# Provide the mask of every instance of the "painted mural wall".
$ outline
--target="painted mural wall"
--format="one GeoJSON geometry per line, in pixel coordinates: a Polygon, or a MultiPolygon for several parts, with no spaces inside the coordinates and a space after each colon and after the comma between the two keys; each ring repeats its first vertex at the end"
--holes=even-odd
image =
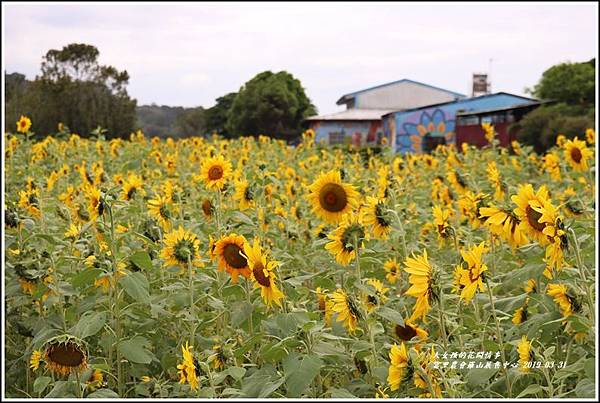
{"type": "Polygon", "coordinates": [[[353,144],[358,146],[378,143],[383,135],[382,126],[381,121],[314,121],[310,123],[310,128],[315,131],[315,139],[317,143],[322,141],[326,144],[353,144]]]}
{"type": "Polygon", "coordinates": [[[468,99],[446,104],[401,112],[397,112],[384,116],[383,123],[384,135],[389,139],[391,144],[395,144],[395,151],[401,153],[419,153],[423,152],[424,139],[427,134],[437,138],[444,138],[446,144],[456,143],[456,111],[476,111],[520,105],[533,102],[525,98],[501,93],[468,99]]]}

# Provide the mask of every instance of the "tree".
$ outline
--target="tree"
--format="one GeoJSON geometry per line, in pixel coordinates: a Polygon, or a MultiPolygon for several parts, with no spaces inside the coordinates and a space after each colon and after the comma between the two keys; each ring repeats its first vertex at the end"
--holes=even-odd
{"type": "Polygon", "coordinates": [[[216,133],[225,137],[231,137],[231,136],[226,127],[227,126],[228,114],[232,106],[237,93],[233,92],[225,95],[216,99],[216,105],[206,110],[205,116],[206,128],[208,134],[216,133]]]}
{"type": "Polygon", "coordinates": [[[305,118],[316,113],[315,108],[305,93],[301,83],[290,74],[284,71],[276,73],[266,71],[259,74],[245,84],[234,98],[233,103],[229,111],[226,128],[233,135],[263,135],[290,140],[300,135],[302,128],[302,124],[305,118]]]}
{"type": "Polygon", "coordinates": [[[18,112],[30,116],[34,124],[34,131],[39,135],[45,135],[56,132],[57,124],[62,121],[74,132],[86,137],[96,127],[101,126],[107,130],[108,137],[120,136],[125,137],[135,128],[136,115],[135,111],[136,101],[129,97],[126,90],[129,78],[127,71],[119,71],[115,67],[100,65],[98,61],[99,51],[95,46],[83,44],[70,44],[60,50],[50,49],[44,57],[41,66],[41,75],[28,85],[26,90],[18,99],[14,98],[11,102],[18,102],[22,110],[18,112]]]}
{"type": "Polygon", "coordinates": [[[203,107],[197,107],[186,110],[176,118],[175,126],[180,137],[199,136],[203,136],[206,132],[206,112],[203,107]]]}
{"type": "Polygon", "coordinates": [[[587,62],[579,63],[564,63],[553,66],[545,71],[539,81],[530,92],[539,99],[554,101],[550,104],[543,105],[528,114],[515,125],[519,128],[518,137],[519,141],[533,146],[537,152],[542,153],[554,145],[558,134],[562,134],[569,138],[577,137],[582,138],[585,134],[585,129],[594,127],[595,101],[595,58],[587,62]]]}

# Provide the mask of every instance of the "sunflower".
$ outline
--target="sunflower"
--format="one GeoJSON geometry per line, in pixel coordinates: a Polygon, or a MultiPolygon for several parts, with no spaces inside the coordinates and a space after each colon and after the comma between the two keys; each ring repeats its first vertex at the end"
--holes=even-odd
{"type": "Polygon", "coordinates": [[[484,132],[484,136],[487,141],[491,144],[495,136],[495,131],[494,126],[488,123],[482,123],[481,127],[483,128],[484,132]]]}
{"type": "Polygon", "coordinates": [[[39,188],[28,190],[18,192],[20,197],[18,205],[26,210],[32,217],[37,218],[41,218],[41,211],[39,207],[39,188]]]}
{"type": "Polygon", "coordinates": [[[389,353],[390,363],[388,370],[387,382],[390,387],[391,391],[395,391],[399,389],[400,385],[404,380],[408,380],[412,374],[413,370],[410,361],[409,356],[404,343],[402,342],[400,346],[394,343],[389,353]]]}
{"type": "Polygon", "coordinates": [[[475,229],[479,228],[480,223],[482,220],[479,215],[479,211],[482,206],[483,202],[487,195],[482,193],[475,194],[471,191],[467,191],[462,195],[461,195],[457,203],[461,212],[462,216],[469,220],[471,226],[475,229]]]}
{"type": "Polygon", "coordinates": [[[66,238],[70,238],[74,240],[78,239],[82,228],[81,226],[78,226],[72,223],[71,223],[68,230],[64,233],[64,237],[66,238]]]}
{"type": "Polygon", "coordinates": [[[388,211],[383,199],[379,199],[374,197],[368,196],[366,209],[363,216],[364,224],[367,225],[371,225],[375,237],[382,240],[387,238],[391,230],[391,224],[392,222],[390,213],[388,211]]]}
{"type": "Polygon", "coordinates": [[[400,274],[400,267],[398,263],[395,258],[394,258],[387,260],[384,264],[384,269],[386,272],[386,279],[392,284],[394,284],[397,280],[400,274]]]}
{"type": "Polygon", "coordinates": [[[191,351],[193,348],[193,346],[189,346],[187,340],[185,346],[182,345],[183,362],[177,365],[177,369],[179,370],[180,379],[179,382],[181,384],[188,383],[193,391],[197,390],[199,385],[199,381],[197,377],[196,370],[196,361],[191,351]]]}
{"type": "Polygon", "coordinates": [[[363,295],[368,312],[370,312],[387,301],[388,297],[387,298],[386,294],[390,288],[385,287],[381,281],[376,279],[371,278],[367,280],[367,284],[374,288],[374,291],[375,292],[363,295]]]}
{"type": "Polygon", "coordinates": [[[449,223],[450,214],[450,210],[441,207],[436,205],[432,207],[433,215],[433,223],[437,230],[439,240],[442,242],[451,234],[451,227],[449,223]]]}
{"type": "Polygon", "coordinates": [[[588,165],[587,160],[593,156],[593,151],[587,148],[585,141],[581,141],[576,137],[572,140],[566,141],[562,147],[564,150],[564,154],[565,158],[574,171],[579,172],[586,172],[588,169],[588,165]]]}
{"type": "Polygon", "coordinates": [[[104,378],[102,373],[100,369],[95,369],[91,374],[89,378],[86,381],[86,387],[91,390],[94,390],[99,388],[103,385],[104,381],[104,378]]]}
{"type": "Polygon", "coordinates": [[[237,282],[239,274],[248,279],[251,278],[252,273],[247,260],[243,255],[244,246],[247,242],[244,236],[233,233],[223,237],[215,244],[215,254],[218,260],[218,267],[220,271],[224,270],[231,275],[232,281],[235,285],[237,282]]]}
{"type": "Polygon", "coordinates": [[[203,199],[203,200],[201,205],[204,216],[208,219],[210,219],[214,213],[215,209],[210,199],[207,198],[203,199]]]}
{"type": "Polygon", "coordinates": [[[579,311],[580,305],[576,298],[569,293],[568,287],[564,284],[549,284],[547,290],[548,295],[554,298],[554,302],[559,305],[561,312],[565,318],[569,316],[573,313],[579,311]]]}
{"type": "Polygon", "coordinates": [[[488,176],[489,183],[491,183],[495,190],[494,194],[494,198],[498,201],[504,200],[506,184],[502,181],[500,173],[494,160],[488,163],[486,171],[488,176]]]}
{"type": "Polygon", "coordinates": [[[149,214],[152,217],[160,224],[164,231],[170,231],[172,226],[172,221],[171,200],[165,196],[157,195],[155,199],[152,199],[147,202],[147,206],[149,214]]]}
{"type": "Polygon", "coordinates": [[[44,360],[48,369],[53,373],[60,376],[66,376],[72,374],[80,373],[87,368],[87,353],[82,342],[72,336],[65,335],[55,337],[46,343],[44,355],[44,360]]]}
{"type": "Polygon", "coordinates": [[[433,269],[428,261],[427,252],[425,249],[423,255],[419,256],[407,257],[404,262],[404,271],[409,274],[409,282],[411,286],[404,294],[415,297],[417,299],[413,308],[413,313],[408,321],[412,321],[420,316],[423,320],[431,308],[431,301],[436,298],[433,288],[433,269]]]}
{"type": "Polygon", "coordinates": [[[526,298],[525,303],[522,307],[518,308],[513,315],[512,322],[513,324],[518,325],[524,322],[528,319],[528,304],[529,298],[526,298]]]}
{"type": "Polygon", "coordinates": [[[352,334],[357,328],[358,320],[362,318],[361,314],[356,301],[343,290],[338,288],[337,291],[332,294],[330,299],[332,304],[331,309],[333,313],[337,313],[337,321],[343,322],[344,327],[352,334]]]}
{"type": "Polygon", "coordinates": [[[235,200],[238,200],[239,206],[240,211],[243,211],[254,206],[254,193],[252,188],[248,184],[247,180],[237,180],[235,183],[235,192],[233,196],[235,200]]]}
{"type": "Polygon", "coordinates": [[[416,325],[407,320],[406,320],[403,325],[396,325],[394,329],[396,336],[400,339],[404,341],[409,341],[415,337],[415,336],[423,340],[428,338],[428,332],[416,325]]]}
{"type": "Polygon", "coordinates": [[[218,369],[224,368],[225,364],[226,364],[227,358],[224,353],[223,349],[221,345],[216,345],[212,347],[214,353],[207,358],[208,362],[212,362],[212,365],[215,370],[220,370],[218,369]]]}
{"type": "Polygon", "coordinates": [[[546,224],[539,221],[543,214],[536,210],[541,208],[544,202],[548,200],[548,189],[543,184],[536,193],[530,183],[525,185],[520,185],[518,191],[517,195],[512,195],[511,200],[518,206],[513,210],[520,222],[519,226],[522,230],[541,245],[544,246],[548,244],[547,236],[543,232],[546,226],[546,224]]]}
{"type": "Polygon", "coordinates": [[[521,364],[520,370],[525,373],[530,371],[530,363],[528,367],[528,364],[534,359],[533,353],[531,347],[531,342],[527,340],[526,335],[523,335],[517,346],[517,350],[519,355],[519,364],[521,364]]]}
{"type": "Polygon", "coordinates": [[[260,288],[263,300],[268,307],[272,306],[273,302],[281,307],[281,299],[285,296],[278,288],[276,284],[276,276],[273,271],[278,264],[276,261],[267,261],[266,256],[262,253],[258,238],[255,238],[252,246],[246,242],[243,248],[245,258],[246,257],[248,266],[252,272],[251,277],[254,281],[254,288],[260,288]]]}
{"type": "Polygon", "coordinates": [[[34,371],[36,371],[39,367],[40,363],[43,359],[43,352],[40,350],[34,350],[31,355],[30,360],[30,368],[34,371]]]}
{"type": "Polygon", "coordinates": [[[460,252],[467,265],[466,270],[461,264],[459,269],[460,277],[459,283],[462,287],[460,297],[463,300],[468,304],[474,296],[477,290],[481,291],[485,291],[484,276],[484,272],[487,271],[487,266],[483,262],[483,253],[487,251],[484,241],[468,250],[461,250],[460,252]]]}
{"type": "Polygon", "coordinates": [[[595,130],[592,128],[588,128],[586,131],[586,139],[588,144],[591,145],[595,144],[595,130]]]}
{"type": "Polygon", "coordinates": [[[331,241],[324,246],[330,253],[334,255],[337,262],[345,266],[349,265],[351,261],[355,259],[356,255],[356,248],[360,246],[365,236],[364,228],[361,223],[360,216],[352,214],[344,217],[344,218],[340,224],[328,237],[331,241]]]}
{"type": "Polygon", "coordinates": [[[164,246],[160,253],[160,257],[166,260],[165,261],[164,266],[178,266],[186,269],[189,262],[196,266],[200,265],[198,259],[200,258],[199,247],[200,242],[196,235],[186,230],[181,225],[179,228],[172,231],[164,236],[164,246]]]}
{"type": "Polygon", "coordinates": [[[359,194],[351,184],[347,184],[342,182],[341,176],[339,170],[333,170],[325,174],[321,174],[313,184],[309,186],[309,193],[307,198],[312,207],[313,212],[328,223],[332,224],[336,224],[342,221],[344,215],[355,209],[358,205],[358,198],[359,194]]]}
{"type": "Polygon", "coordinates": [[[491,206],[489,207],[481,207],[479,210],[480,218],[485,219],[485,223],[489,228],[490,232],[506,240],[513,248],[527,244],[528,240],[520,225],[520,221],[512,211],[491,206]]]}
{"type": "Polygon", "coordinates": [[[537,285],[535,280],[533,279],[529,279],[526,283],[524,289],[525,292],[528,293],[536,293],[537,291],[537,285]]]}
{"type": "Polygon", "coordinates": [[[422,371],[426,374],[429,379],[429,383],[421,374],[421,372],[415,371],[414,376],[414,385],[422,390],[426,390],[428,391],[417,396],[419,397],[432,398],[430,397],[440,398],[442,394],[441,388],[437,380],[440,378],[439,374],[433,374],[433,362],[437,361],[435,351],[433,345],[429,351],[422,351],[419,355],[419,365],[422,371]]]}
{"type": "Polygon", "coordinates": [[[144,195],[146,193],[143,189],[143,181],[141,177],[133,173],[130,173],[125,181],[124,181],[122,189],[122,196],[123,200],[130,201],[136,194],[140,194],[144,195]]]}
{"type": "Polygon", "coordinates": [[[543,158],[543,164],[545,171],[549,173],[552,179],[557,181],[561,179],[560,164],[560,159],[558,155],[554,152],[548,152],[543,158]]]}
{"type": "Polygon", "coordinates": [[[553,273],[562,270],[564,263],[564,251],[568,246],[568,240],[562,219],[559,215],[559,210],[548,200],[543,200],[541,206],[534,208],[536,212],[541,214],[539,222],[546,225],[542,232],[547,236],[548,244],[545,255],[546,268],[543,274],[548,278],[553,278],[553,273]]]}
{"type": "Polygon", "coordinates": [[[201,170],[200,177],[204,182],[207,189],[212,190],[222,190],[232,173],[232,167],[231,162],[227,161],[221,154],[204,160],[201,166],[201,170]]]}
{"type": "Polygon", "coordinates": [[[85,187],[84,191],[88,200],[88,204],[87,211],[89,215],[89,220],[93,222],[100,216],[103,216],[105,209],[105,204],[104,199],[99,189],[91,185],[85,187]]]}
{"type": "Polygon", "coordinates": [[[32,125],[31,121],[28,117],[21,115],[20,119],[18,120],[16,124],[17,128],[17,132],[22,133],[27,133],[32,125]]]}
{"type": "Polygon", "coordinates": [[[447,173],[446,177],[457,193],[460,194],[464,193],[468,188],[466,181],[462,174],[459,171],[451,169],[447,173]]]}

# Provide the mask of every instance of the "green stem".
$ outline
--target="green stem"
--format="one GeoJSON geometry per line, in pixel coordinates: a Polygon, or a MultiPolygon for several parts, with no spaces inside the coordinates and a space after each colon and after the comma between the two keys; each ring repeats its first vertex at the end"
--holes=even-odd
{"type": "Polygon", "coordinates": [[[440,288],[439,297],[438,316],[440,327],[440,332],[442,333],[442,337],[445,351],[448,351],[448,344],[447,335],[445,327],[445,324],[443,316],[444,305],[443,302],[443,291],[441,287],[440,288]]]}
{"type": "Polygon", "coordinates": [[[593,325],[595,322],[594,307],[595,307],[590,291],[590,290],[585,288],[587,284],[587,280],[585,271],[586,269],[581,257],[581,255],[577,237],[575,231],[571,228],[569,228],[569,232],[571,233],[573,240],[578,269],[582,282],[583,282],[582,287],[585,291],[589,306],[589,316],[593,325]]]}
{"type": "MultiPolygon", "coordinates": [[[[499,321],[496,315],[495,307],[492,293],[488,278],[486,278],[486,285],[490,302],[493,317],[495,322],[496,330],[498,341],[500,345],[500,349],[503,362],[503,366],[507,362],[504,349],[504,345],[501,331],[499,321]]],[[[507,367],[504,367],[505,376],[507,389],[509,398],[513,397],[512,396],[512,388],[511,386],[507,367]]]]}

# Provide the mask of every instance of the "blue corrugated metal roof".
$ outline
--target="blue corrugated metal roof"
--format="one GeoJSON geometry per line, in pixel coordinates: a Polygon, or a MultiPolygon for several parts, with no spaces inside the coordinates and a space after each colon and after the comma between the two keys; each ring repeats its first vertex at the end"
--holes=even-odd
{"type": "Polygon", "coordinates": [[[427,84],[413,80],[409,79],[402,79],[395,81],[375,86],[365,89],[343,95],[343,96],[335,103],[339,105],[343,103],[344,98],[349,97],[353,97],[361,93],[388,86],[398,84],[404,82],[408,82],[422,86],[445,92],[453,95],[459,97],[466,98],[466,95],[451,91],[438,87],[427,84]]]}
{"type": "MultiPolygon", "coordinates": [[[[428,105],[421,107],[395,111],[396,112],[391,112],[383,116],[384,117],[392,114],[399,113],[406,113],[445,105],[454,104],[460,105],[461,104],[478,103],[482,103],[487,104],[487,100],[491,98],[497,98],[503,96],[523,100],[521,104],[528,103],[538,103],[539,100],[532,98],[526,97],[505,92],[497,92],[497,93],[482,95],[483,96],[474,97],[451,101],[435,104],[428,105]]],[[[501,106],[506,107],[506,103],[502,103],[501,106]]],[[[495,105],[490,105],[491,108],[495,107],[495,105]]]]}

